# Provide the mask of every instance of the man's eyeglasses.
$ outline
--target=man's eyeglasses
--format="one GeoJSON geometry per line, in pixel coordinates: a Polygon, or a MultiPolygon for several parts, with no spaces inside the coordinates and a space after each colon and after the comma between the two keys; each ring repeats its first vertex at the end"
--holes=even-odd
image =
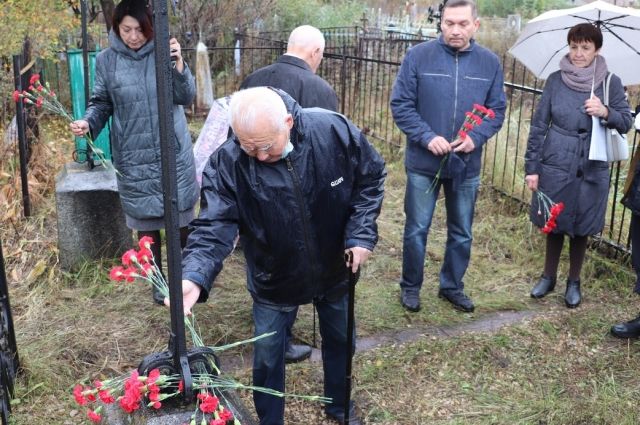
{"type": "Polygon", "coordinates": [[[273,147],[274,143],[269,143],[269,144],[258,147],[248,147],[241,144],[239,144],[240,147],[245,153],[250,154],[261,153],[265,153],[267,152],[273,147]]]}

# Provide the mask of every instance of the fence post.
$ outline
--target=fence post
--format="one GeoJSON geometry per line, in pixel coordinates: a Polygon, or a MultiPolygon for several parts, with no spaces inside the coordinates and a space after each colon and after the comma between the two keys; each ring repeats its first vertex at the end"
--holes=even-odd
{"type": "MultiPolygon", "coordinates": [[[[16,103],[16,121],[18,133],[18,142],[20,165],[20,170],[23,206],[25,218],[31,216],[30,209],[30,199],[28,186],[27,161],[28,152],[25,128],[25,107],[21,98],[16,103]]],[[[14,78],[15,90],[22,92],[23,88],[21,75],[22,59],[22,55],[14,55],[13,60],[14,78]]]]}

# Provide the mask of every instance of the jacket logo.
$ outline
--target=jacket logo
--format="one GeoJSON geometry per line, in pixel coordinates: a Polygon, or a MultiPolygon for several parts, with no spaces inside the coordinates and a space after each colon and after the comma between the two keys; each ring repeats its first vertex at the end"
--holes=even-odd
{"type": "Polygon", "coordinates": [[[336,180],[332,181],[330,185],[332,186],[330,187],[334,187],[338,185],[344,181],[344,179],[345,178],[341,177],[336,180]]]}

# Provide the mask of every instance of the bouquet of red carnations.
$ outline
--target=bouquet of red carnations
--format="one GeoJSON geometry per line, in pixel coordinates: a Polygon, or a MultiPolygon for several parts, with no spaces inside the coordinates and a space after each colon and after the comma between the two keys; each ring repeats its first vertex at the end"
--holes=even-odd
{"type": "Polygon", "coordinates": [[[564,208],[564,202],[554,202],[545,194],[538,189],[535,193],[537,198],[538,208],[537,214],[543,216],[545,220],[545,225],[541,228],[541,232],[548,234],[552,232],[557,226],[556,222],[557,218],[564,208]]]}
{"type": "MultiPolygon", "coordinates": [[[[75,119],[70,115],[58,99],[56,94],[50,87],[49,83],[41,84],[39,74],[33,74],[30,79],[30,84],[27,90],[20,91],[14,90],[12,97],[15,102],[21,101],[25,104],[35,105],[36,108],[43,108],[66,119],[70,124],[75,119]]],[[[95,146],[89,132],[83,136],[93,153],[98,157],[102,164],[119,174],[110,161],[107,161],[102,150],[95,146]]]]}
{"type": "MultiPolygon", "coordinates": [[[[76,402],[80,405],[88,408],[87,415],[92,422],[100,424],[103,420],[103,408],[105,404],[115,404],[127,413],[132,413],[145,406],[155,409],[160,409],[164,400],[180,396],[184,389],[180,374],[164,375],[157,369],[152,369],[147,376],[141,376],[136,369],[128,375],[106,380],[96,380],[91,384],[85,383],[76,385],[73,392],[76,402]]],[[[209,363],[213,372],[199,371],[192,372],[192,390],[197,393],[196,407],[189,425],[241,425],[232,413],[215,394],[227,389],[241,389],[259,391],[279,397],[293,397],[326,403],[332,401],[325,397],[288,394],[266,388],[241,384],[231,379],[220,377],[220,371],[213,361],[209,363]]],[[[149,237],[144,237],[139,240],[139,250],[132,249],[125,252],[122,257],[122,265],[113,267],[110,272],[110,279],[117,282],[132,283],[137,280],[155,286],[165,297],[169,297],[169,287],[163,275],[155,262],[150,246],[155,242],[149,237]]],[[[197,330],[195,314],[184,316],[185,327],[189,332],[193,345],[197,347],[205,346],[197,330]]],[[[243,341],[216,347],[206,347],[216,352],[271,336],[276,332],[271,332],[243,341]]]]}
{"type": "MultiPolygon", "coordinates": [[[[432,192],[437,186],[444,170],[447,169],[447,176],[453,179],[460,177],[465,170],[466,164],[456,153],[452,151],[444,155],[433,181],[426,193],[432,192]]],[[[476,126],[481,124],[484,119],[494,119],[495,115],[494,111],[480,104],[474,104],[471,112],[466,112],[464,121],[461,127],[456,134],[456,139],[465,139],[470,131],[476,126]]]]}

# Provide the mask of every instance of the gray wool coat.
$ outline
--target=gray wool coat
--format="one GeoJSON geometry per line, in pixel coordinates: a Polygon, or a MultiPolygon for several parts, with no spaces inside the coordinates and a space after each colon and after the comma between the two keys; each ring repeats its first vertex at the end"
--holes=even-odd
{"type": "MultiPolygon", "coordinates": [[[[114,165],[121,175],[117,176],[119,192],[124,212],[131,217],[142,220],[164,217],[161,161],[154,49],[154,42],[150,41],[137,51],[130,50],[113,31],[109,35],[110,47],[96,56],[96,73],[94,89],[84,117],[88,122],[93,136],[97,135],[106,123],[109,117],[113,117],[111,131],[111,145],[114,165]]],[[[178,211],[185,211],[194,207],[198,197],[198,187],[195,176],[195,167],[191,139],[182,105],[190,105],[195,95],[195,81],[186,63],[183,72],[173,71],[173,117],[175,132],[178,199],[178,211]]]]}
{"type": "MultiPolygon", "coordinates": [[[[560,70],[549,76],[532,121],[525,157],[525,175],[539,174],[539,189],[556,203],[562,201],[566,207],[557,220],[557,227],[553,232],[575,236],[595,235],[603,230],[609,187],[609,163],[601,161],[588,160],[591,135],[592,118],[584,112],[583,103],[590,96],[590,92],[579,92],[570,88],[562,81],[560,70]]],[[[619,77],[613,75],[610,83],[609,114],[606,124],[609,128],[615,128],[623,135],[630,129],[632,119],[630,109],[624,95],[623,86],[619,77]]],[[[543,227],[544,217],[538,214],[539,208],[535,194],[531,206],[530,219],[536,226],[543,227]]],[[[600,84],[595,91],[596,96],[603,100],[603,88],[600,84]]]]}

